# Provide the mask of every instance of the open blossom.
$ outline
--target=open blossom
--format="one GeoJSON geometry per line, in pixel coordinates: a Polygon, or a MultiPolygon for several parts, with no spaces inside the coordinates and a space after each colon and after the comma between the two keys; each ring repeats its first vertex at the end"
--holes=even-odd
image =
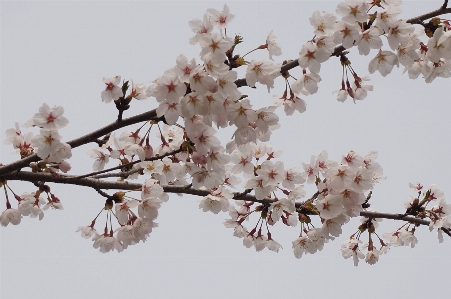
{"type": "Polygon", "coordinates": [[[352,255],[354,263],[354,266],[358,266],[359,259],[364,259],[365,255],[360,251],[359,247],[359,243],[363,243],[361,241],[353,238],[351,238],[347,240],[341,245],[341,251],[344,258],[347,259],[351,257],[352,255]]]}
{"type": "Polygon", "coordinates": [[[14,225],[18,225],[21,222],[22,216],[19,210],[11,208],[9,208],[2,212],[2,213],[0,216],[0,223],[2,226],[6,226],[10,223],[14,225]]]}
{"type": "Polygon", "coordinates": [[[174,67],[174,71],[180,79],[180,81],[187,83],[189,82],[189,77],[191,73],[196,67],[197,66],[194,57],[189,63],[187,57],[182,54],[177,57],[176,62],[176,66],[174,67]]]}
{"type": "Polygon", "coordinates": [[[101,97],[103,102],[107,103],[111,102],[111,100],[115,101],[116,100],[123,95],[122,89],[117,85],[119,85],[121,81],[121,77],[119,76],[114,76],[116,77],[107,78],[103,78],[103,82],[105,83],[106,87],[106,89],[101,92],[101,97]]]}
{"type": "Polygon", "coordinates": [[[179,78],[175,72],[171,70],[165,72],[162,76],[154,81],[156,85],[153,89],[150,96],[156,97],[157,101],[161,102],[165,100],[172,102],[178,101],[180,97],[184,95],[186,91],[186,86],[179,79],[179,78]]]}
{"type": "Polygon", "coordinates": [[[89,150],[87,153],[90,157],[95,159],[95,161],[93,165],[93,170],[96,171],[104,170],[105,164],[109,162],[109,155],[104,153],[102,148],[96,148],[89,150]]]}
{"type": "Polygon", "coordinates": [[[189,25],[191,29],[195,34],[195,36],[191,37],[189,41],[191,45],[193,45],[197,43],[202,35],[212,32],[213,28],[214,28],[212,23],[211,25],[210,19],[208,14],[204,14],[203,21],[196,19],[193,20],[188,22],[189,25]]]}
{"type": "Polygon", "coordinates": [[[61,141],[62,136],[56,131],[51,131],[40,129],[40,135],[35,136],[31,141],[31,146],[38,148],[37,153],[38,156],[43,159],[47,158],[51,153],[55,153],[60,147],[61,141]]]}
{"type": "Polygon", "coordinates": [[[36,113],[33,118],[34,124],[39,127],[46,130],[57,130],[66,126],[69,121],[62,115],[64,112],[64,108],[60,106],[56,106],[51,109],[45,102],[39,109],[39,113],[36,113]]]}
{"type": "Polygon", "coordinates": [[[389,29],[387,38],[389,44],[393,51],[397,49],[399,44],[405,44],[409,42],[409,35],[414,33],[415,29],[415,27],[411,24],[407,23],[403,20],[397,20],[389,29]]]}
{"type": "Polygon", "coordinates": [[[350,23],[361,22],[366,22],[368,18],[367,10],[368,12],[369,6],[366,1],[362,0],[346,0],[337,5],[336,13],[341,16],[342,16],[342,20],[350,23]]]}
{"type": "Polygon", "coordinates": [[[118,239],[112,236],[106,235],[102,235],[95,239],[95,240],[93,244],[93,247],[100,250],[100,252],[105,253],[111,251],[115,249],[119,252],[122,252],[124,248],[123,246],[118,239]]]}
{"type": "Polygon", "coordinates": [[[233,43],[230,38],[223,38],[219,33],[214,32],[202,35],[200,39],[199,38],[199,43],[202,49],[200,56],[203,57],[209,53],[213,53],[213,58],[217,61],[223,62],[226,57],[226,52],[232,47],[233,43]]]}
{"type": "Polygon", "coordinates": [[[230,14],[228,6],[225,4],[222,11],[220,12],[215,9],[208,9],[207,12],[210,16],[210,20],[212,24],[216,26],[220,29],[226,28],[230,22],[234,19],[234,15],[230,14]]]}
{"type": "Polygon", "coordinates": [[[148,88],[145,84],[141,83],[133,83],[132,88],[130,95],[132,97],[138,100],[143,100],[147,98],[148,98],[148,96],[147,92],[148,88]]]}
{"type": "Polygon", "coordinates": [[[351,24],[344,21],[340,21],[336,23],[335,22],[334,29],[335,33],[333,35],[333,39],[336,44],[337,44],[341,43],[344,48],[348,49],[354,46],[354,41],[358,39],[359,35],[360,28],[359,28],[358,24],[351,24]]]}
{"type": "Polygon", "coordinates": [[[268,61],[256,61],[252,60],[248,65],[246,73],[246,82],[250,87],[254,87],[256,82],[258,82],[262,84],[267,85],[268,93],[270,89],[274,87],[274,79],[280,75],[280,65],[275,65],[268,61]]]}
{"type": "Polygon", "coordinates": [[[69,144],[65,143],[57,143],[54,148],[54,150],[50,152],[50,154],[48,158],[48,161],[52,162],[59,163],[66,159],[68,159],[72,156],[71,147],[69,144]]]}
{"type": "Polygon", "coordinates": [[[89,239],[87,238],[92,238],[93,240],[99,237],[99,235],[93,226],[92,225],[90,226],[79,226],[76,232],[81,232],[81,236],[84,238],[89,239]]]}
{"type": "Polygon", "coordinates": [[[272,56],[279,56],[282,54],[281,49],[278,43],[277,42],[277,38],[273,32],[272,30],[268,35],[266,40],[266,44],[269,54],[269,59],[273,60],[272,56]]]}
{"type": "Polygon", "coordinates": [[[256,171],[257,175],[260,176],[263,180],[263,186],[267,186],[271,185],[274,186],[280,183],[284,180],[284,167],[283,162],[279,161],[275,163],[273,163],[273,162],[268,160],[263,163],[262,162],[261,168],[256,171]]]}
{"type": "Polygon", "coordinates": [[[376,26],[382,30],[386,33],[388,33],[390,27],[394,27],[393,26],[396,21],[396,19],[397,15],[401,13],[401,7],[397,6],[390,6],[385,9],[377,13],[376,22],[376,26]]]}
{"type": "Polygon", "coordinates": [[[318,48],[316,44],[311,42],[306,43],[308,44],[303,45],[299,53],[300,57],[298,61],[301,68],[309,68],[310,72],[318,74],[320,71],[321,63],[329,59],[330,55],[325,51],[318,51],[318,48]]]}
{"type": "Polygon", "coordinates": [[[210,211],[217,215],[221,211],[225,212],[229,211],[229,199],[233,198],[233,194],[222,186],[221,186],[216,190],[212,191],[209,195],[200,200],[199,208],[205,212],[210,211]]]}
{"type": "Polygon", "coordinates": [[[308,94],[313,94],[317,92],[318,88],[317,84],[321,81],[321,79],[319,75],[315,73],[311,72],[313,73],[305,74],[301,75],[292,85],[292,91],[297,94],[301,93],[308,94]]]}
{"type": "Polygon", "coordinates": [[[380,29],[376,27],[370,27],[370,28],[364,31],[359,37],[356,41],[360,55],[368,55],[370,51],[370,49],[380,49],[382,46],[382,41],[380,37],[381,33],[380,29]]]}
{"type": "Polygon", "coordinates": [[[309,18],[310,22],[314,29],[314,34],[317,36],[326,36],[333,32],[333,27],[336,20],[335,16],[324,11],[320,12],[321,11],[315,11],[311,17],[309,18]]]}
{"type": "Polygon", "coordinates": [[[394,65],[395,65],[399,66],[398,57],[393,53],[389,51],[381,51],[381,49],[375,58],[374,58],[370,61],[368,69],[370,73],[374,73],[377,69],[379,71],[381,75],[385,77],[388,74],[392,71],[394,65]]]}
{"type": "Polygon", "coordinates": [[[20,146],[23,142],[24,137],[23,137],[18,123],[16,121],[15,125],[15,129],[11,128],[6,130],[6,134],[7,136],[5,140],[4,139],[4,144],[13,144],[14,148],[19,148],[20,146]]]}

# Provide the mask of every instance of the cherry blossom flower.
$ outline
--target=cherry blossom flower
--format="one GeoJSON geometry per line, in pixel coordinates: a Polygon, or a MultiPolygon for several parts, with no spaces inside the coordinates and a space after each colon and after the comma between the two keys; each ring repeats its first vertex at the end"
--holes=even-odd
{"type": "Polygon", "coordinates": [[[389,51],[381,51],[381,49],[375,58],[374,58],[370,61],[368,69],[371,74],[378,70],[383,77],[384,75],[384,77],[392,71],[394,65],[399,66],[398,57],[393,53],[389,51]]]}
{"type": "Polygon", "coordinates": [[[277,252],[278,252],[281,247],[282,249],[282,246],[277,242],[273,239],[272,238],[270,233],[268,233],[268,237],[266,242],[265,244],[266,248],[267,248],[272,251],[277,252]]]}
{"type": "Polygon", "coordinates": [[[354,46],[354,42],[358,39],[359,35],[360,28],[359,28],[358,24],[351,24],[344,21],[340,21],[334,24],[334,28],[333,41],[337,44],[341,43],[344,48],[348,49],[354,46]]]}
{"type": "Polygon", "coordinates": [[[81,236],[84,238],[89,239],[87,238],[92,238],[92,240],[96,239],[101,236],[99,236],[99,235],[93,226],[94,225],[90,225],[90,226],[79,226],[76,232],[81,232],[81,236]]]}
{"type": "Polygon", "coordinates": [[[380,49],[382,46],[382,41],[380,37],[379,37],[381,34],[381,30],[377,27],[370,27],[370,28],[364,31],[359,37],[356,41],[360,55],[368,55],[370,51],[370,49],[380,49]]]}
{"type": "Polygon", "coordinates": [[[317,201],[316,200],[315,205],[316,207],[320,213],[321,218],[328,220],[328,219],[332,219],[337,217],[341,214],[345,212],[345,210],[342,204],[343,200],[341,196],[335,195],[328,195],[317,201]]]}
{"type": "Polygon", "coordinates": [[[432,67],[428,73],[424,76],[425,78],[425,82],[427,83],[431,83],[434,79],[438,77],[447,78],[451,77],[451,59],[446,61],[440,59],[438,63],[434,63],[432,67]]]}
{"type": "Polygon", "coordinates": [[[314,11],[312,17],[309,18],[310,22],[314,29],[314,34],[317,36],[326,36],[332,33],[333,31],[333,27],[336,21],[336,17],[335,16],[324,11],[320,12],[321,11],[314,11]]]}
{"type": "Polygon", "coordinates": [[[64,113],[64,108],[60,106],[55,106],[51,109],[45,102],[39,109],[39,113],[36,113],[33,118],[34,124],[39,127],[46,130],[57,130],[64,127],[68,124],[68,119],[61,115],[64,113]]]}
{"type": "Polygon", "coordinates": [[[147,179],[143,185],[142,183],[141,199],[145,199],[153,197],[158,198],[159,198],[163,201],[167,201],[167,199],[164,192],[163,187],[160,186],[155,179],[147,179]]]}
{"type": "Polygon", "coordinates": [[[48,161],[58,163],[62,162],[64,159],[68,159],[72,156],[71,147],[69,144],[65,143],[56,143],[48,158],[48,161]]]}
{"type": "Polygon", "coordinates": [[[159,78],[154,81],[156,85],[153,89],[150,95],[155,97],[159,102],[166,100],[172,103],[178,101],[180,97],[184,95],[186,91],[186,86],[179,79],[179,78],[173,70],[169,70],[164,73],[162,77],[159,78]]]}
{"type": "Polygon", "coordinates": [[[15,125],[15,129],[7,129],[6,132],[6,139],[4,140],[4,144],[13,144],[13,147],[16,149],[23,147],[25,147],[25,143],[29,144],[31,140],[32,134],[31,132],[23,136],[18,123],[16,121],[15,125]]]}
{"type": "Polygon", "coordinates": [[[228,6],[225,4],[222,11],[220,12],[215,9],[208,9],[207,12],[210,16],[210,20],[213,25],[220,29],[226,28],[231,21],[232,21],[234,17],[235,16],[231,14],[230,15],[228,6]]]}
{"type": "Polygon", "coordinates": [[[20,224],[22,217],[21,212],[17,209],[9,208],[2,212],[2,213],[0,216],[0,224],[5,227],[10,223],[14,225],[16,225],[20,224]]]}
{"type": "Polygon", "coordinates": [[[270,89],[274,87],[274,79],[280,75],[280,65],[275,65],[268,61],[258,61],[252,60],[248,65],[246,73],[246,83],[251,87],[255,87],[255,83],[258,82],[262,84],[267,85],[268,93],[270,89]]]}
{"type": "Polygon", "coordinates": [[[323,223],[322,229],[323,233],[327,239],[333,239],[333,237],[338,237],[342,232],[342,226],[349,221],[349,217],[344,214],[341,214],[336,217],[330,219],[326,219],[323,223]]]}
{"type": "Polygon", "coordinates": [[[380,29],[387,33],[389,32],[389,28],[393,27],[395,22],[396,22],[396,16],[401,13],[401,8],[398,6],[389,6],[389,7],[377,13],[376,22],[376,26],[380,29]]]}
{"type": "Polygon", "coordinates": [[[410,39],[409,40],[409,35],[414,33],[415,29],[415,27],[411,24],[407,23],[403,20],[397,20],[389,29],[387,39],[389,44],[393,51],[397,49],[399,44],[405,44],[409,43],[410,39]]]}
{"type": "Polygon", "coordinates": [[[40,131],[40,135],[35,136],[31,141],[31,146],[38,148],[37,153],[38,156],[43,159],[47,158],[50,154],[55,152],[60,149],[61,142],[60,141],[62,137],[57,131],[50,131],[42,129],[40,131]]]}
{"type": "Polygon", "coordinates": [[[307,249],[313,246],[312,243],[312,241],[306,236],[302,236],[292,242],[292,246],[294,254],[295,257],[299,259],[302,257],[303,253],[307,251],[307,249]]]}
{"type": "Polygon", "coordinates": [[[362,23],[367,21],[368,17],[367,13],[369,6],[366,1],[362,0],[346,0],[337,5],[336,13],[341,16],[342,16],[342,20],[351,23],[360,22],[362,23]]]}
{"type": "Polygon", "coordinates": [[[105,164],[109,162],[109,155],[104,153],[102,148],[96,148],[89,150],[87,153],[90,157],[95,159],[95,161],[93,165],[93,170],[96,171],[104,170],[105,164]]]}
{"type": "Polygon", "coordinates": [[[274,186],[280,183],[284,180],[284,167],[283,162],[279,161],[275,163],[271,162],[273,161],[268,161],[263,162],[260,169],[259,169],[255,172],[263,179],[263,183],[262,183],[264,187],[271,185],[274,186]]]}
{"type": "Polygon", "coordinates": [[[103,102],[107,103],[111,102],[111,100],[115,101],[122,96],[123,96],[123,93],[121,87],[117,86],[119,85],[121,81],[121,77],[119,76],[114,76],[116,77],[107,78],[103,78],[103,82],[104,82],[106,86],[105,90],[101,92],[101,97],[103,102]]]}
{"type": "Polygon", "coordinates": [[[138,201],[136,200],[130,200],[120,203],[116,203],[115,206],[116,216],[117,218],[119,223],[123,225],[127,224],[127,223],[129,219],[129,209],[138,206],[138,201]]]}
{"type": "Polygon", "coordinates": [[[363,242],[359,240],[352,238],[351,238],[347,240],[341,245],[341,251],[344,258],[347,259],[353,256],[354,266],[358,266],[359,259],[361,259],[365,258],[365,256],[360,250],[358,244],[363,242]]]}
{"type": "Polygon", "coordinates": [[[130,95],[132,97],[138,100],[143,100],[147,98],[148,98],[148,96],[147,92],[148,88],[145,84],[139,83],[133,83],[132,85],[132,89],[130,95]]]}
{"type": "Polygon", "coordinates": [[[171,125],[174,125],[177,121],[180,115],[182,114],[181,109],[181,104],[179,99],[178,99],[174,101],[166,101],[160,102],[160,104],[156,111],[158,117],[164,116],[167,123],[171,125]]]}
{"type": "Polygon", "coordinates": [[[217,190],[212,191],[210,194],[200,200],[199,208],[205,212],[210,211],[217,215],[221,211],[225,212],[229,211],[229,199],[233,199],[233,194],[227,190],[221,185],[217,190]]]}
{"type": "Polygon", "coordinates": [[[212,23],[211,25],[210,19],[208,14],[204,14],[203,21],[196,19],[193,20],[188,22],[189,25],[191,29],[195,34],[195,36],[191,37],[189,41],[191,45],[193,45],[197,43],[202,35],[212,32],[213,28],[214,28],[212,23]]]}
{"type": "Polygon", "coordinates": [[[162,202],[158,199],[154,197],[150,197],[141,201],[138,205],[138,215],[143,218],[148,218],[151,220],[155,220],[158,216],[158,210],[161,206],[162,202]]]}
{"type": "Polygon", "coordinates": [[[269,53],[269,59],[273,60],[272,56],[280,56],[282,53],[281,49],[278,43],[277,42],[277,38],[272,30],[268,35],[266,39],[266,43],[267,49],[269,53]]]}
{"type": "Polygon", "coordinates": [[[301,68],[309,68],[310,72],[318,74],[320,71],[321,63],[329,59],[330,55],[324,51],[318,51],[318,48],[315,43],[309,42],[307,44],[303,45],[299,53],[300,57],[298,61],[301,68]]]}
{"type": "Polygon", "coordinates": [[[223,38],[219,33],[214,32],[202,35],[199,40],[199,43],[202,49],[200,56],[203,57],[208,53],[212,53],[215,60],[219,62],[223,62],[226,57],[226,52],[231,48],[233,44],[232,40],[228,38],[223,38]]]}
{"type": "Polygon", "coordinates": [[[180,81],[187,83],[189,82],[189,77],[191,73],[196,67],[197,66],[194,57],[189,63],[186,57],[182,54],[177,57],[176,62],[176,66],[174,67],[174,71],[179,78],[180,81]]]}
{"type": "Polygon", "coordinates": [[[101,253],[106,253],[115,249],[119,252],[122,252],[124,248],[122,244],[120,243],[118,239],[112,236],[106,235],[101,235],[94,241],[93,246],[95,249],[99,249],[101,253]]]}
{"type": "Polygon", "coordinates": [[[317,83],[321,81],[321,79],[319,75],[313,72],[308,74],[304,74],[297,79],[292,85],[292,91],[296,93],[297,94],[301,93],[308,94],[313,94],[317,92],[318,88],[317,83]]]}

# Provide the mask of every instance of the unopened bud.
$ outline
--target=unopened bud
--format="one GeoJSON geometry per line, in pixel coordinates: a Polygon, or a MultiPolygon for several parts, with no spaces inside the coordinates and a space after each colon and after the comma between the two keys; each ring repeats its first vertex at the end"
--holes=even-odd
{"type": "Polygon", "coordinates": [[[309,223],[311,222],[311,218],[308,215],[304,214],[299,214],[299,221],[302,223],[309,223]]]}

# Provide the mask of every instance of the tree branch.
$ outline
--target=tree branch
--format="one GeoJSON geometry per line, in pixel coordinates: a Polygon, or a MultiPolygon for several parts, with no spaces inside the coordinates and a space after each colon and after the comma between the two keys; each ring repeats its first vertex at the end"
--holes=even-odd
{"type": "MultiPolygon", "coordinates": [[[[125,181],[107,181],[91,178],[78,178],[75,176],[70,176],[68,175],[56,177],[45,173],[37,173],[18,171],[1,176],[4,180],[17,180],[33,182],[49,182],[90,187],[94,189],[103,196],[108,197],[109,195],[99,189],[111,189],[122,190],[141,191],[143,185],[139,183],[132,183],[125,181]]],[[[394,214],[365,211],[361,211],[360,216],[371,218],[380,218],[405,221],[416,224],[425,225],[429,226],[430,221],[410,216],[404,216],[404,214],[394,214]]],[[[166,193],[188,194],[205,197],[211,193],[207,190],[191,189],[191,185],[185,186],[178,186],[164,185],[163,188],[166,193]]],[[[264,204],[271,204],[276,200],[267,198],[262,200],[257,200],[254,195],[249,195],[250,190],[248,189],[243,192],[234,192],[234,196],[233,199],[264,204]]],[[[445,233],[451,237],[451,232],[449,229],[443,228],[442,229],[445,233]]],[[[305,203],[297,203],[294,205],[298,208],[300,207],[305,203]]]]}
{"type": "MultiPolygon", "coordinates": [[[[126,118],[119,122],[117,121],[99,129],[93,132],[67,142],[71,147],[71,148],[75,148],[88,143],[97,141],[97,138],[99,138],[118,129],[140,122],[144,121],[157,120],[156,109],[154,109],[147,112],[133,116],[134,117],[126,118]]],[[[6,173],[14,171],[19,170],[24,167],[28,167],[31,162],[35,162],[41,160],[36,154],[28,157],[0,167],[0,175],[6,174],[6,173]]]]}
{"type": "MultiPolygon", "coordinates": [[[[423,21],[440,15],[451,13],[451,8],[447,8],[448,0],[445,0],[443,5],[438,9],[434,11],[406,20],[406,23],[415,24],[422,24],[423,21]]],[[[290,63],[286,64],[281,67],[281,73],[286,72],[298,66],[299,66],[298,59],[293,59],[290,63]]],[[[341,45],[335,47],[333,52],[330,56],[340,56],[346,49],[341,45]]],[[[247,86],[246,79],[242,78],[235,81],[237,87],[247,86]]]]}
{"type": "MultiPolygon", "coordinates": [[[[113,170],[122,169],[122,168],[131,166],[138,163],[143,162],[140,160],[138,160],[114,167],[100,171],[94,172],[79,176],[76,176],[77,179],[82,178],[91,177],[95,176],[95,178],[99,178],[114,177],[112,176],[99,176],[99,174],[105,173],[113,170]]],[[[180,149],[169,152],[162,155],[149,158],[146,158],[145,161],[150,161],[159,160],[167,156],[174,155],[178,153],[183,151],[181,148],[180,149]]],[[[114,176],[126,177],[140,170],[136,169],[135,170],[131,170],[127,172],[121,172],[114,176]]]]}
{"type": "MultiPolygon", "coordinates": [[[[362,211],[359,215],[364,217],[371,218],[381,218],[388,219],[405,221],[416,224],[425,225],[429,226],[430,225],[430,221],[422,219],[409,216],[404,216],[404,214],[395,214],[383,213],[366,211],[362,211]]],[[[451,232],[449,229],[441,227],[442,231],[446,233],[447,235],[451,237],[451,232]]]]}
{"type": "Polygon", "coordinates": [[[448,0],[445,0],[443,5],[438,9],[434,11],[406,20],[407,23],[416,24],[422,24],[423,21],[440,15],[451,13],[451,8],[447,8],[448,2],[448,0]]]}

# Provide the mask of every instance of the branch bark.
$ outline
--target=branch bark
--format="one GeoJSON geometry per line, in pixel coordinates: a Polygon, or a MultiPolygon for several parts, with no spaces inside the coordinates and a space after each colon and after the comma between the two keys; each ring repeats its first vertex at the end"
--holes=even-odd
{"type": "MultiPolygon", "coordinates": [[[[124,119],[119,122],[118,121],[114,122],[95,131],[75,139],[68,142],[72,149],[80,146],[91,142],[95,142],[99,138],[118,129],[140,122],[153,120],[157,120],[156,109],[124,119]]],[[[0,167],[0,176],[10,172],[19,170],[24,167],[28,167],[31,162],[35,162],[41,160],[36,154],[28,157],[0,167]]]]}
{"type": "MultiPolygon", "coordinates": [[[[141,191],[142,184],[138,183],[132,183],[125,181],[108,181],[91,178],[79,178],[76,176],[70,176],[68,175],[56,177],[50,174],[19,171],[4,175],[0,178],[7,180],[16,180],[34,182],[50,182],[62,184],[67,184],[90,187],[94,189],[103,196],[107,197],[109,196],[100,189],[109,189],[122,190],[141,191]]],[[[380,218],[405,221],[416,224],[429,226],[430,221],[401,214],[395,214],[366,211],[360,212],[360,216],[371,218],[380,218]]],[[[185,186],[173,186],[167,185],[162,187],[166,193],[187,194],[205,197],[211,193],[206,190],[202,190],[191,188],[191,185],[185,186]]],[[[249,191],[247,190],[244,192],[235,192],[233,199],[264,204],[271,204],[276,200],[268,198],[261,200],[256,199],[254,195],[248,195],[249,191]]],[[[451,231],[445,228],[441,228],[445,233],[451,237],[451,231]]],[[[296,207],[301,207],[304,203],[295,203],[296,207]]]]}

